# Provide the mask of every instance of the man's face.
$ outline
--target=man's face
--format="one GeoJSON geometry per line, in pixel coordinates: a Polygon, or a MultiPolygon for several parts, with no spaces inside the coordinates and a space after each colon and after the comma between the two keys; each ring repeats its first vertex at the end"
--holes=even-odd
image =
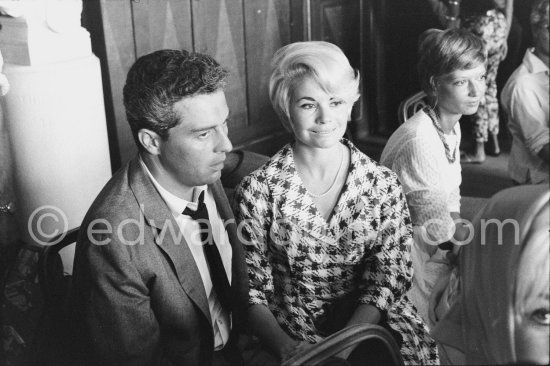
{"type": "Polygon", "coordinates": [[[538,51],[544,55],[548,57],[550,52],[549,51],[550,46],[549,33],[549,21],[548,16],[539,24],[534,34],[535,38],[535,46],[538,51]]]}
{"type": "Polygon", "coordinates": [[[228,136],[227,120],[229,112],[224,92],[220,90],[213,93],[185,98],[174,104],[174,110],[179,117],[179,124],[169,130],[168,138],[160,142],[160,153],[158,157],[164,173],[169,175],[165,178],[181,187],[188,188],[212,183],[220,178],[226,154],[233,148],[228,136]]]}

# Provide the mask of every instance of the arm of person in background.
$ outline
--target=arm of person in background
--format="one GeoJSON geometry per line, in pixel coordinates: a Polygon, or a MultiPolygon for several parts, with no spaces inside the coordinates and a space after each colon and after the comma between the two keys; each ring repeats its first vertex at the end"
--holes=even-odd
{"type": "Polygon", "coordinates": [[[506,0],[505,3],[504,13],[507,20],[507,24],[506,39],[507,39],[510,32],[511,27],[512,25],[514,0],[506,0]]]}
{"type": "Polygon", "coordinates": [[[533,156],[537,156],[547,164],[549,163],[549,154],[550,132],[547,122],[547,117],[541,107],[541,103],[547,103],[547,101],[541,100],[534,91],[530,82],[520,79],[510,94],[509,100],[502,100],[502,102],[507,104],[506,108],[509,114],[510,128],[520,135],[521,139],[529,151],[533,156]]]}
{"type": "Polygon", "coordinates": [[[268,306],[266,294],[273,292],[273,284],[272,267],[268,257],[267,250],[268,232],[270,224],[269,214],[270,208],[268,186],[259,182],[255,177],[246,176],[237,188],[235,198],[237,205],[235,209],[235,215],[244,238],[245,257],[248,269],[250,293],[248,315],[248,323],[253,334],[257,336],[262,342],[266,346],[279,356],[282,362],[291,357],[308,344],[296,341],[283,330],[268,306]]]}
{"type": "Polygon", "coordinates": [[[513,16],[513,6],[514,0],[494,0],[495,5],[499,8],[503,10],[507,25],[506,27],[505,42],[503,42],[502,49],[503,47],[502,59],[506,58],[508,50],[508,45],[507,41],[512,26],[513,16]]]}

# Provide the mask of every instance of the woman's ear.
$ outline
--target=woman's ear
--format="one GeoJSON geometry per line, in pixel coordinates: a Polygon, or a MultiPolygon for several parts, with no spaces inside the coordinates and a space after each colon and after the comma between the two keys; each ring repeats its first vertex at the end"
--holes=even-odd
{"type": "Polygon", "coordinates": [[[161,137],[155,132],[148,129],[143,128],[138,131],[138,138],[139,142],[146,151],[152,155],[160,155],[160,149],[162,142],[161,137]]]}
{"type": "Polygon", "coordinates": [[[432,91],[433,96],[435,96],[437,92],[437,83],[435,79],[435,77],[431,76],[430,79],[430,83],[432,91]]]}

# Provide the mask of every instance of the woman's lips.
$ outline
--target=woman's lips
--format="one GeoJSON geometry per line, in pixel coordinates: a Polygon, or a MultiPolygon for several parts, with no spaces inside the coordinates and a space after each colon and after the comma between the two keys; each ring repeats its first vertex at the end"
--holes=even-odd
{"type": "Polygon", "coordinates": [[[312,131],[313,133],[321,135],[325,135],[330,134],[336,130],[336,128],[329,130],[320,130],[322,131],[316,130],[312,131]]]}

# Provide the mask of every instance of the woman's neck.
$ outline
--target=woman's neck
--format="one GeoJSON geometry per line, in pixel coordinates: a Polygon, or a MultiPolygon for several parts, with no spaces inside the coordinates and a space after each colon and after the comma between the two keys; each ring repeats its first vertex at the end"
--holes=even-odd
{"type": "Polygon", "coordinates": [[[337,144],[330,148],[314,148],[296,142],[293,147],[293,151],[295,163],[299,166],[299,171],[303,174],[308,174],[308,175],[322,178],[324,175],[332,173],[334,169],[334,167],[339,165],[343,154],[343,147],[341,143],[337,144]]]}
{"type": "Polygon", "coordinates": [[[438,116],[439,120],[438,122],[440,123],[442,129],[445,134],[449,134],[454,128],[457,122],[458,122],[462,115],[460,114],[452,114],[440,109],[439,107],[436,107],[436,115],[438,116]]]}

